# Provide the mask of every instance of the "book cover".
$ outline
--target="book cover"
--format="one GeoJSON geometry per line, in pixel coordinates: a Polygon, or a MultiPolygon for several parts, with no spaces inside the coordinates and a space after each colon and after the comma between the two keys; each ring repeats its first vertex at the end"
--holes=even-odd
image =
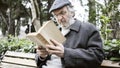
{"type": "Polygon", "coordinates": [[[53,21],[49,21],[45,22],[45,23],[37,32],[29,33],[26,35],[29,39],[38,45],[42,45],[43,46],[47,44],[52,44],[50,40],[51,39],[53,39],[60,43],[63,43],[66,39],[65,38],[57,27],[54,23],[53,21]]]}

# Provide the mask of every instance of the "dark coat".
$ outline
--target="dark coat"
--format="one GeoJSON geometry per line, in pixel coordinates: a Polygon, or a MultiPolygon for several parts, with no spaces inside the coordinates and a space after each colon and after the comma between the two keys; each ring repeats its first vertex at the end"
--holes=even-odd
{"type": "MultiPolygon", "coordinates": [[[[67,39],[63,45],[64,45],[64,58],[61,58],[63,66],[63,68],[97,68],[99,67],[101,63],[104,58],[104,55],[102,45],[103,45],[102,42],[99,32],[95,27],[95,26],[89,23],[83,23],[77,20],[76,20],[74,24],[72,24],[70,28],[70,32],[65,36],[66,38],[67,39]]],[[[37,59],[37,63],[39,60],[39,63],[36,64],[40,65],[41,63],[41,62],[38,58],[35,59],[37,59]]],[[[42,63],[45,62],[44,63],[44,65],[47,60],[48,59],[47,57],[45,61],[44,61],[43,60],[42,63]]]]}

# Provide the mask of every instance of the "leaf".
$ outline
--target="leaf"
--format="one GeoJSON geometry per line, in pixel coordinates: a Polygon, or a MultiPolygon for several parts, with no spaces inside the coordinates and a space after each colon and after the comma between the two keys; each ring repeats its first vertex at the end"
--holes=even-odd
{"type": "Polygon", "coordinates": [[[110,60],[113,61],[120,61],[120,56],[119,58],[117,57],[111,57],[110,60]]]}

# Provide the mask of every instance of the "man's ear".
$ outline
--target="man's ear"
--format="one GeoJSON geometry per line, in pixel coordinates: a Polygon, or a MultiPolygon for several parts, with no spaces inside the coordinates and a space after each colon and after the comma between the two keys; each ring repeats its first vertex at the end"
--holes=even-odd
{"type": "Polygon", "coordinates": [[[75,12],[70,12],[71,16],[74,17],[75,16],[75,12]]]}

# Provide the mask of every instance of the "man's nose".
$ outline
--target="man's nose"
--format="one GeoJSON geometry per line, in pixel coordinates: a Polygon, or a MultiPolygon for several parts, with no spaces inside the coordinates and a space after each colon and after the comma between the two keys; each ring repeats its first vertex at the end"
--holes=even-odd
{"type": "Polygon", "coordinates": [[[60,20],[64,17],[61,15],[59,15],[58,18],[60,20]]]}

